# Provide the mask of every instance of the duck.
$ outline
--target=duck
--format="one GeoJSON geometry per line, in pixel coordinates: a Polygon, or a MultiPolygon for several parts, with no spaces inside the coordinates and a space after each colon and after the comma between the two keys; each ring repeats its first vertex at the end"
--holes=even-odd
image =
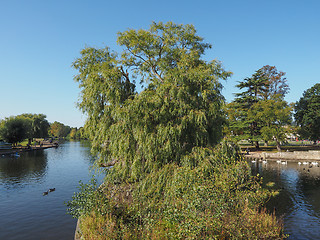
{"type": "Polygon", "coordinates": [[[318,162],[313,162],[310,164],[314,165],[318,165],[318,162]]]}
{"type": "Polygon", "coordinates": [[[51,192],[55,191],[55,188],[51,188],[50,187],[49,192],[51,192]]]}
{"type": "Polygon", "coordinates": [[[306,165],[308,164],[308,162],[304,162],[301,164],[306,165]]]}
{"type": "Polygon", "coordinates": [[[281,163],[281,160],[279,160],[275,161],[279,164],[281,163]]]}
{"type": "Polygon", "coordinates": [[[12,156],[17,157],[17,158],[21,156],[18,154],[20,153],[16,152],[12,154],[12,156]]]}
{"type": "Polygon", "coordinates": [[[284,162],[280,162],[282,163],[280,164],[287,165],[287,161],[282,161],[284,162]]]}
{"type": "Polygon", "coordinates": [[[267,160],[263,160],[262,162],[263,164],[267,164],[267,160]]]}
{"type": "Polygon", "coordinates": [[[43,196],[48,195],[49,191],[45,191],[44,193],[43,191],[43,196]]]}
{"type": "Polygon", "coordinates": [[[303,163],[299,162],[298,161],[298,165],[301,165],[303,163]]]}

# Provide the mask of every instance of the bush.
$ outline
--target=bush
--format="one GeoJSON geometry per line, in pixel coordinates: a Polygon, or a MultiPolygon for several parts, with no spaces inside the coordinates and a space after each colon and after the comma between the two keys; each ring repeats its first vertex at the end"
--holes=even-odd
{"type": "MultiPolygon", "coordinates": [[[[137,239],[280,239],[285,238],[282,223],[273,215],[268,214],[262,207],[266,199],[275,193],[261,188],[261,179],[250,175],[250,168],[246,161],[243,161],[235,148],[225,142],[214,150],[198,148],[184,159],[184,165],[180,166],[175,163],[168,164],[157,171],[151,172],[145,179],[133,184],[111,184],[103,186],[103,202],[101,197],[96,198],[92,206],[92,194],[87,195],[87,200],[92,207],[82,211],[81,229],[85,239],[137,239]]],[[[76,206],[75,201],[72,206],[76,206]]]]}

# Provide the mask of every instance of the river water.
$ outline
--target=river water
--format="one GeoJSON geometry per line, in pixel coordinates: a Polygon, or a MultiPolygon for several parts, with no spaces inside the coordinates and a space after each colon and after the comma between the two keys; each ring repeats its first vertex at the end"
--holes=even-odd
{"type": "MultiPolygon", "coordinates": [[[[22,153],[19,157],[0,157],[0,239],[9,240],[29,240],[73,239],[77,220],[66,214],[66,207],[64,202],[70,200],[74,192],[78,191],[79,179],[86,183],[90,180],[93,173],[91,167],[94,160],[90,154],[89,145],[85,142],[65,142],[57,148],[22,153]],[[57,188],[44,197],[42,193],[50,188],[57,188]]],[[[259,162],[254,163],[250,162],[253,173],[262,175],[265,183],[271,181],[275,182],[275,188],[280,189],[280,194],[267,203],[267,208],[271,211],[275,210],[276,214],[284,219],[285,232],[290,235],[289,239],[320,239],[320,166],[298,165],[298,162],[289,162],[285,165],[270,161],[266,164],[259,162]]]]}
{"type": "Polygon", "coordinates": [[[49,240],[53,239],[56,240],[73,239],[77,220],[66,214],[66,207],[64,202],[70,200],[74,192],[78,191],[79,181],[88,182],[94,172],[91,167],[94,160],[90,154],[90,149],[88,143],[84,142],[66,142],[55,148],[21,153],[20,157],[6,157],[0,156],[0,239],[7,240],[23,239],[38,240],[42,239],[49,240]],[[47,191],[50,187],[57,189],[43,197],[43,192],[47,191]]]}
{"type": "Polygon", "coordinates": [[[265,164],[261,162],[251,163],[253,174],[259,173],[264,178],[264,183],[268,183],[270,181],[275,182],[274,188],[280,189],[279,195],[272,199],[267,203],[267,207],[270,211],[274,210],[277,216],[282,216],[284,220],[285,233],[289,234],[289,239],[305,240],[306,239],[320,239],[320,165],[316,165],[308,164],[304,165],[302,161],[300,166],[297,162],[288,162],[284,164],[269,161],[265,164]]]}

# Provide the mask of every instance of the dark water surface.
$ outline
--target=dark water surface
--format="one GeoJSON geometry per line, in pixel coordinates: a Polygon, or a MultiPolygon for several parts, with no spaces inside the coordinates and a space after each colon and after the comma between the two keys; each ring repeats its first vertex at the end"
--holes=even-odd
{"type": "Polygon", "coordinates": [[[66,214],[66,207],[63,202],[70,200],[74,192],[78,191],[79,181],[88,182],[94,172],[91,169],[93,159],[90,153],[88,142],[65,142],[57,148],[21,153],[20,157],[6,157],[0,156],[0,239],[7,240],[21,239],[28,240],[73,239],[77,220],[66,214]],[[50,188],[57,188],[44,197],[42,193],[50,188]]]}
{"type": "Polygon", "coordinates": [[[275,209],[276,214],[279,216],[283,216],[284,221],[285,233],[290,235],[289,239],[305,240],[306,239],[320,239],[320,165],[316,165],[308,164],[304,165],[302,160],[300,165],[296,162],[288,162],[284,164],[269,161],[265,164],[261,162],[251,163],[254,175],[258,173],[263,176],[265,183],[269,181],[276,182],[275,187],[280,189],[280,194],[268,202],[267,208],[271,210],[275,209]]]}

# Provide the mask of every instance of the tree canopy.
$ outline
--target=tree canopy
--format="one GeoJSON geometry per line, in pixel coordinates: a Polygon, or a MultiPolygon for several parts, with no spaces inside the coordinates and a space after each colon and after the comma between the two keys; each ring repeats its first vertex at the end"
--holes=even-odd
{"type": "Polygon", "coordinates": [[[42,114],[35,114],[26,113],[10,117],[3,120],[0,128],[2,129],[1,132],[4,140],[11,143],[17,143],[22,141],[27,138],[31,139],[34,138],[44,138],[48,136],[49,123],[46,119],[46,115],[42,114]]]}
{"type": "Polygon", "coordinates": [[[56,121],[50,125],[49,131],[52,136],[61,138],[66,137],[70,133],[71,129],[70,127],[65,125],[62,123],[56,121]]]}
{"type": "Polygon", "coordinates": [[[20,142],[21,142],[28,137],[29,129],[30,123],[31,125],[31,121],[32,120],[21,117],[8,117],[10,118],[6,118],[0,122],[0,137],[4,140],[9,143],[16,144],[20,142]]]}
{"type": "Polygon", "coordinates": [[[284,95],[289,92],[289,87],[286,82],[285,73],[277,70],[276,67],[267,65],[257,70],[251,77],[243,79],[244,80],[235,86],[244,91],[236,94],[235,100],[227,106],[229,125],[228,131],[237,139],[246,139],[254,143],[257,149],[259,145],[258,141],[262,139],[266,141],[276,139],[278,149],[280,150],[280,141],[284,140],[286,129],[283,127],[287,124],[290,124],[291,108],[284,100],[284,95]]]}
{"type": "Polygon", "coordinates": [[[100,153],[100,160],[106,164],[113,161],[119,162],[112,171],[122,177],[128,177],[134,180],[140,179],[142,174],[172,161],[181,164],[184,156],[190,154],[193,148],[197,146],[205,147],[212,146],[220,141],[222,134],[221,130],[224,119],[221,109],[223,102],[220,79],[225,79],[232,74],[224,70],[219,62],[215,60],[210,62],[205,61],[201,57],[211,45],[203,42],[202,38],[196,35],[196,29],[191,25],[179,25],[171,23],[153,23],[149,30],[129,30],[118,34],[118,43],[125,48],[120,56],[107,48],[101,49],[87,48],[81,51],[81,57],[76,60],[73,65],[80,73],[74,78],[79,84],[81,91],[79,106],[88,116],[85,128],[93,143],[94,150],[100,153]],[[139,81],[144,87],[139,93],[134,89],[138,88],[135,81],[139,81]]]}
{"type": "Polygon", "coordinates": [[[300,129],[299,133],[301,137],[309,139],[315,141],[320,139],[320,84],[315,84],[314,86],[304,92],[302,97],[296,102],[295,107],[295,115],[294,113],[295,120],[300,129]]]}
{"type": "Polygon", "coordinates": [[[18,117],[27,118],[25,119],[30,119],[30,123],[29,128],[28,138],[44,138],[48,137],[48,132],[50,125],[46,118],[46,115],[42,114],[32,114],[28,113],[27,115],[26,113],[24,114],[18,115],[18,117]]]}

